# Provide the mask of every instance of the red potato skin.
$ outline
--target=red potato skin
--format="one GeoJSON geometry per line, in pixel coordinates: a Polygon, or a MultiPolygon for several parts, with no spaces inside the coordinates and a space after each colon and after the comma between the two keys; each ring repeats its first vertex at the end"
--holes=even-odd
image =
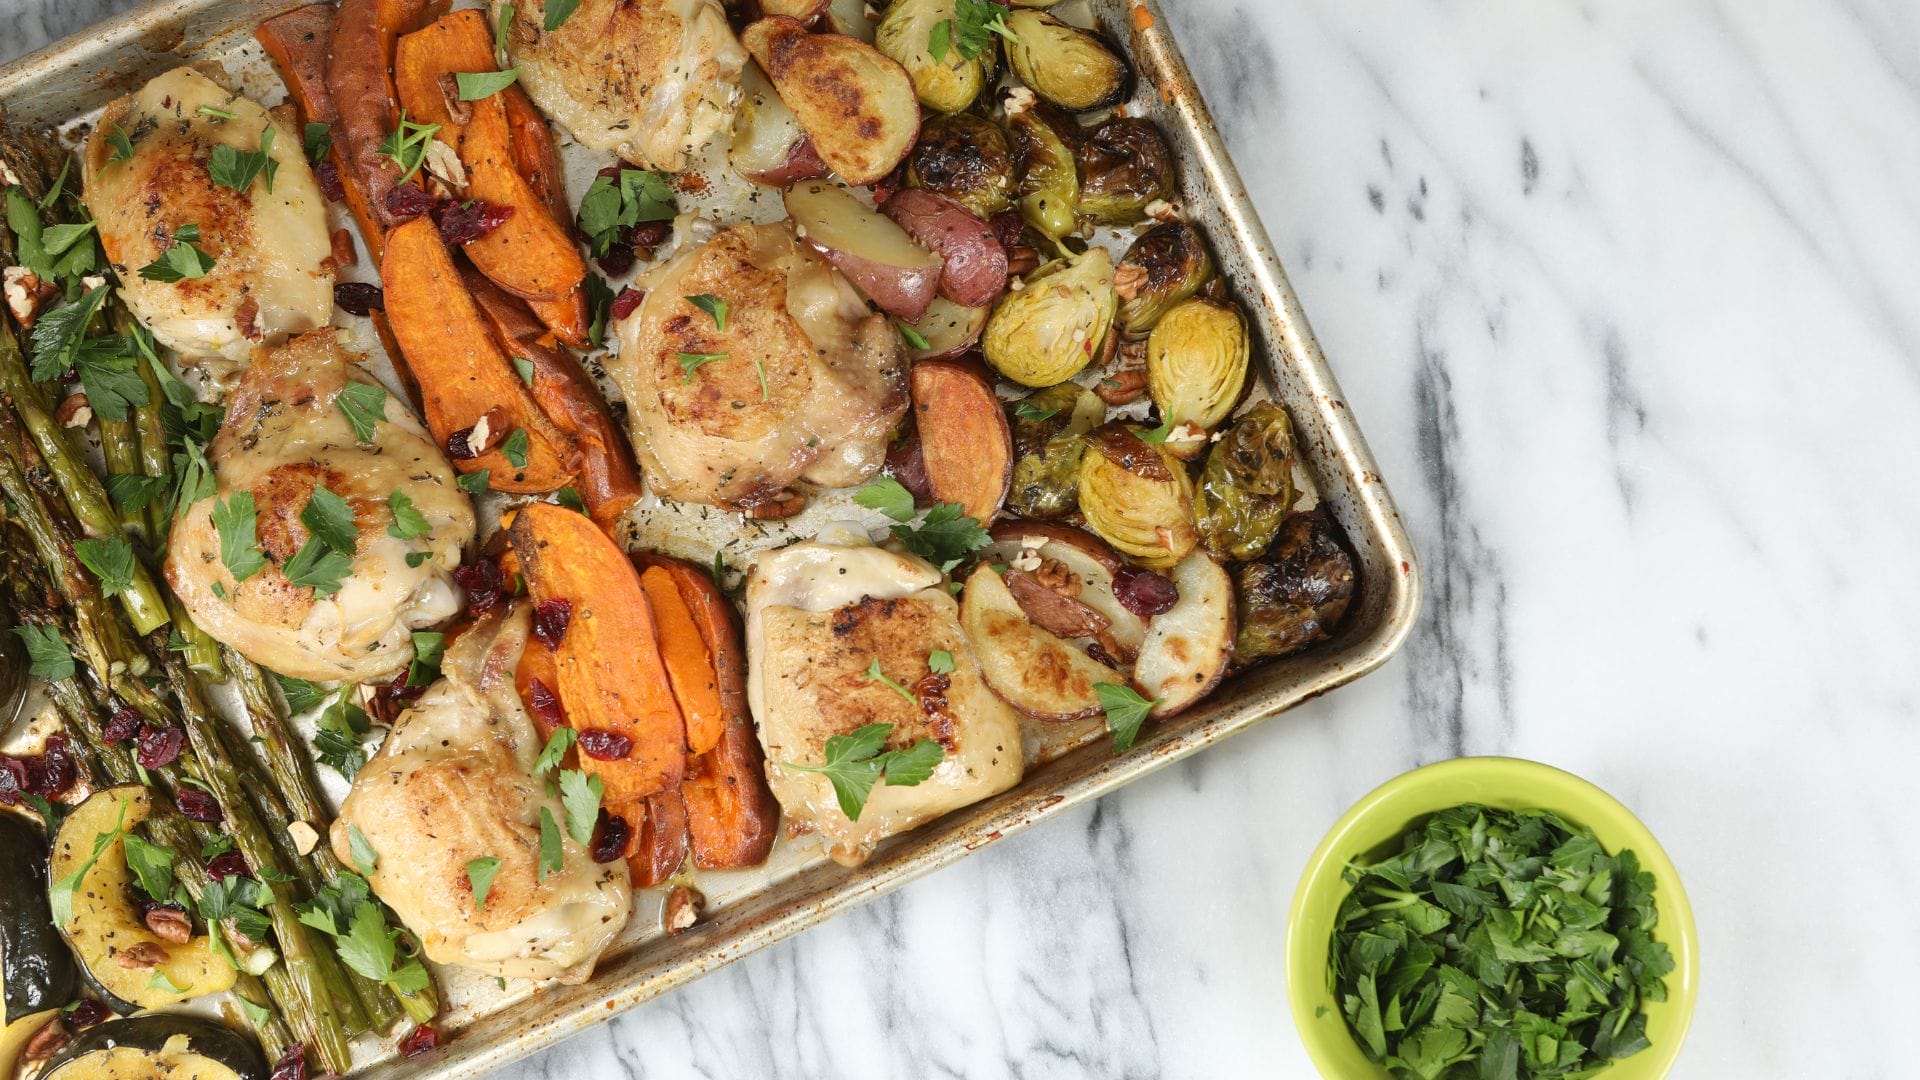
{"type": "Polygon", "coordinates": [[[914,417],[929,488],[935,501],[959,503],[968,515],[986,524],[995,520],[1009,490],[1013,460],[1011,438],[1004,413],[989,381],[962,364],[948,361],[922,361],[911,368],[910,377],[914,417]]]}
{"type": "Polygon", "coordinates": [[[813,243],[813,247],[865,296],[886,313],[913,323],[923,317],[937,292],[942,271],[940,266],[924,268],[895,266],[867,259],[850,252],[813,243]]]}
{"type": "Polygon", "coordinates": [[[941,255],[945,263],[937,293],[958,305],[973,308],[987,307],[1006,287],[1008,268],[1007,254],[990,225],[960,204],[944,196],[923,189],[909,188],[897,192],[882,205],[880,211],[900,226],[919,243],[941,255]]]}
{"type": "Polygon", "coordinates": [[[781,164],[774,169],[742,174],[750,181],[767,186],[786,187],[805,180],[821,178],[830,175],[831,169],[820,159],[810,136],[804,136],[794,144],[781,164]]]}
{"type": "Polygon", "coordinates": [[[1016,542],[1028,537],[1040,537],[1074,547],[1091,557],[1110,573],[1118,571],[1124,564],[1123,558],[1102,540],[1084,530],[1063,523],[1021,519],[996,523],[989,531],[994,541],[1016,542]]]}

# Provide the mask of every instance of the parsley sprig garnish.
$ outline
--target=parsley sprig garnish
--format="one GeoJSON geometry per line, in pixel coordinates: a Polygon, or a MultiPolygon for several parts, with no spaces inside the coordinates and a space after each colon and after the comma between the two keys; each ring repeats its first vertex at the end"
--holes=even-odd
{"type": "Polygon", "coordinates": [[[830,782],[841,810],[851,822],[859,819],[875,784],[883,779],[890,786],[915,786],[929,778],[944,756],[944,748],[931,738],[923,738],[904,750],[881,752],[895,725],[877,723],[863,726],[848,734],[831,736],[825,741],[823,765],[805,765],[785,760],[786,767],[824,775],[830,782]]]}
{"type": "Polygon", "coordinates": [[[956,0],[955,17],[936,24],[929,33],[928,52],[936,62],[944,62],[950,52],[957,52],[962,59],[971,60],[978,57],[990,47],[992,34],[997,34],[1012,42],[1018,38],[1005,24],[1007,10],[987,0],[956,0]]]}
{"type": "Polygon", "coordinates": [[[208,162],[208,173],[215,184],[243,193],[250,188],[256,177],[264,175],[266,193],[271,195],[278,164],[272,157],[271,152],[277,129],[270,122],[262,130],[257,151],[243,151],[224,143],[214,147],[208,162]]]}
{"type": "Polygon", "coordinates": [[[661,174],[643,170],[621,169],[617,182],[606,176],[597,176],[581,199],[577,219],[580,229],[587,234],[593,255],[597,258],[607,255],[623,230],[642,222],[673,219],[677,212],[673,189],[661,174]]]}
{"type": "Polygon", "coordinates": [[[429,145],[441,129],[441,125],[417,123],[408,119],[403,108],[397,126],[381,144],[378,153],[392,160],[402,170],[401,181],[411,179],[421,168],[429,145]]]}

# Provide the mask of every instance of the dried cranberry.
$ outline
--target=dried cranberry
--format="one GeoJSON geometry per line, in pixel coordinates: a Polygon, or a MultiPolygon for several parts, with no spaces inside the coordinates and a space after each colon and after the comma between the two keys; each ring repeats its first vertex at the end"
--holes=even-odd
{"type": "Polygon", "coordinates": [[[430,1025],[422,1024],[409,1033],[399,1044],[399,1051],[406,1058],[416,1057],[439,1047],[439,1037],[437,1031],[430,1025]]]}
{"type": "Polygon", "coordinates": [[[1122,666],[1120,661],[1115,657],[1097,641],[1090,641],[1085,648],[1086,654],[1097,662],[1116,669],[1122,666]]]}
{"type": "Polygon", "coordinates": [[[1130,566],[1124,566],[1115,572],[1113,590],[1118,602],[1132,613],[1144,618],[1160,614],[1170,609],[1178,599],[1178,590],[1168,579],[1150,571],[1130,566]]]}
{"type": "Polygon", "coordinates": [[[610,863],[623,856],[632,833],[632,826],[625,818],[609,814],[604,808],[600,812],[590,847],[593,860],[597,863],[610,863]]]}
{"type": "Polygon", "coordinates": [[[75,783],[78,771],[68,741],[64,735],[57,734],[48,736],[42,756],[43,770],[40,784],[33,792],[49,799],[56,798],[69,790],[75,783]]]}
{"type": "Polygon", "coordinates": [[[993,215],[989,220],[989,224],[1003,248],[1010,250],[1019,244],[1022,234],[1023,223],[1020,212],[1016,210],[1007,210],[993,215]]]}
{"type": "Polygon", "coordinates": [[[344,185],[338,168],[331,160],[320,162],[313,167],[314,178],[323,196],[331,202],[339,202],[344,200],[346,194],[344,185]]]}
{"type": "Polygon", "coordinates": [[[140,715],[128,706],[116,707],[103,727],[103,736],[106,742],[114,744],[127,742],[134,738],[140,728],[141,720],[140,715]]]}
{"type": "Polygon", "coordinates": [[[491,233],[512,217],[515,209],[511,206],[490,204],[479,200],[468,200],[464,202],[444,204],[435,217],[442,238],[448,245],[462,245],[491,233]]]}
{"type": "Polygon", "coordinates": [[[618,183],[623,167],[619,165],[610,165],[601,169],[596,173],[596,177],[604,177],[618,183]]]}
{"type": "Polygon", "coordinates": [[[411,219],[431,212],[434,206],[433,200],[421,186],[409,183],[395,185],[385,196],[384,207],[389,214],[399,220],[411,219]]]}
{"type": "Polygon", "coordinates": [[[503,580],[499,565],[491,559],[481,559],[474,562],[461,565],[454,570],[453,576],[466,592],[469,610],[476,615],[484,614],[499,602],[502,592],[503,580]]]}
{"type": "Polygon", "coordinates": [[[471,444],[471,437],[473,429],[471,427],[458,430],[449,435],[446,448],[449,458],[453,460],[470,460],[478,456],[471,444]]]}
{"type": "Polygon", "coordinates": [[[165,767],[179,758],[184,740],[184,732],[174,725],[159,726],[147,725],[142,728],[136,740],[136,759],[143,768],[154,769],[165,767]]]}
{"type": "Polygon", "coordinates": [[[615,244],[609,248],[607,253],[597,258],[597,262],[604,274],[610,277],[619,277],[628,273],[635,264],[635,256],[631,247],[623,244],[615,244]]]}
{"type": "Polygon", "coordinates": [[[528,692],[528,705],[540,723],[544,730],[551,731],[566,726],[565,714],[555,694],[539,678],[531,678],[528,692]]]}
{"type": "Polygon", "coordinates": [[[610,306],[610,311],[613,319],[618,320],[628,317],[638,307],[645,297],[645,292],[639,289],[627,288],[615,297],[610,306]]]}
{"type": "Polygon", "coordinates": [[[223,821],[223,814],[218,801],[213,795],[198,788],[183,786],[176,791],[175,800],[182,815],[191,820],[204,823],[217,823],[223,821]]]}
{"type": "Polygon", "coordinates": [[[68,1024],[77,1030],[96,1025],[106,1020],[111,1012],[99,1001],[92,999],[84,999],[75,1005],[66,1017],[68,1024]]]}
{"type": "Polygon", "coordinates": [[[339,282],[334,285],[334,303],[351,314],[365,316],[376,310],[384,311],[384,296],[381,287],[365,282],[339,282]]]}
{"type": "Polygon", "coordinates": [[[304,1045],[295,1045],[286,1052],[272,1067],[269,1080],[308,1080],[308,1069],[304,1045]]]}
{"type": "Polygon", "coordinates": [[[869,186],[876,205],[883,205],[905,185],[905,163],[869,186]]]}
{"type": "Polygon", "coordinates": [[[570,601],[558,598],[539,602],[535,609],[533,630],[536,637],[550,649],[557,649],[570,623],[572,606],[570,601]]]}
{"type": "Polygon", "coordinates": [[[665,220],[640,222],[628,228],[624,238],[627,243],[635,248],[652,249],[665,243],[672,235],[672,222],[665,220]]]}
{"type": "Polygon", "coordinates": [[[584,754],[598,760],[618,760],[626,758],[632,750],[633,740],[628,736],[598,728],[588,728],[578,734],[578,745],[584,754]]]}
{"type": "Polygon", "coordinates": [[[425,692],[427,685],[409,685],[410,670],[402,669],[392,680],[381,686],[372,699],[371,707],[378,722],[390,726],[398,717],[405,707],[425,692]]]}
{"type": "Polygon", "coordinates": [[[235,877],[251,877],[251,871],[244,857],[237,851],[228,851],[217,856],[208,862],[207,871],[213,877],[222,881],[235,877]]]}

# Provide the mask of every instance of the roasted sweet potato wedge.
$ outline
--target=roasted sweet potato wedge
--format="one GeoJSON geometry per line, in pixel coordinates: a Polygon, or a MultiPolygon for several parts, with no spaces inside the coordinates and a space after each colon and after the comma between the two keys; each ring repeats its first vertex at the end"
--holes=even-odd
{"type": "Polygon", "coordinates": [[[686,726],[687,747],[690,753],[703,754],[718,744],[725,724],[714,661],[675,582],[666,570],[656,567],[642,570],[641,580],[655,617],[662,655],[674,694],[686,726]]]}
{"type": "Polygon", "coordinates": [[[623,429],[614,421],[599,390],[576,356],[552,344],[546,328],[536,319],[525,302],[505,292],[469,265],[461,269],[469,290],[492,327],[499,345],[511,357],[523,358],[533,363],[532,392],[535,402],[553,422],[571,434],[581,453],[576,485],[590,514],[607,529],[644,493],[643,483],[623,429]]]}
{"type": "Polygon", "coordinates": [[[265,21],[256,28],[256,36],[306,122],[335,123],[337,115],[326,81],[327,64],[332,42],[335,7],[329,3],[319,3],[295,9],[265,21]]]}
{"type": "Polygon", "coordinates": [[[968,515],[988,524],[996,517],[1010,486],[1013,458],[1011,437],[1004,413],[990,383],[976,371],[953,361],[924,361],[914,365],[910,375],[914,419],[932,495],[937,502],[960,503],[968,515]]]}
{"type": "Polygon", "coordinates": [[[512,207],[513,215],[497,228],[463,245],[468,255],[485,274],[508,291],[531,300],[564,301],[579,289],[587,271],[584,260],[571,237],[549,212],[547,202],[517,170],[512,154],[506,108],[499,93],[470,103],[472,115],[462,130],[458,153],[467,172],[470,197],[492,205],[512,207]]]}
{"type": "Polygon", "coordinates": [[[866,43],[840,34],[810,34],[801,22],[785,16],[767,16],[745,27],[740,40],[761,66],[810,138],[820,159],[851,184],[870,184],[884,177],[904,159],[919,132],[920,106],[911,80],[903,67],[866,43]]]}
{"type": "Polygon", "coordinates": [[[563,224],[570,219],[571,210],[568,204],[556,145],[546,121],[522,88],[516,84],[502,92],[510,134],[511,151],[517,170],[545,203],[551,216],[563,224]]]}
{"type": "Polygon", "coordinates": [[[686,752],[685,727],[662,659],[657,625],[637,571],[624,553],[591,519],[553,504],[534,503],[520,509],[507,532],[536,604],[536,629],[546,625],[549,636],[562,621],[556,652],[560,698],[570,725],[583,733],[600,730],[632,741],[625,757],[605,759],[583,752],[580,767],[602,779],[606,804],[630,803],[678,786],[684,773],[686,752]]]}
{"type": "Polygon", "coordinates": [[[574,441],[541,411],[497,344],[488,324],[466,288],[432,220],[420,216],[391,231],[381,267],[387,314],[407,366],[423,392],[422,408],[429,427],[462,472],[489,471],[489,485],[498,491],[538,494],[554,490],[574,479],[579,457],[574,441]],[[525,456],[516,460],[508,458],[516,430],[525,431],[525,456]],[[481,420],[486,420],[485,452],[464,456],[477,450],[472,433],[481,420]]]}
{"type": "Polygon", "coordinates": [[[696,865],[703,869],[726,869],[757,865],[765,860],[774,841],[780,810],[765,781],[763,751],[746,704],[745,686],[746,666],[738,618],[733,607],[706,572],[680,560],[656,555],[639,555],[634,561],[645,568],[660,568],[672,576],[714,661],[719,693],[726,720],[718,745],[691,760],[680,788],[696,865]]]}
{"type": "Polygon", "coordinates": [[[425,0],[342,0],[337,10],[326,71],[326,85],[337,115],[332,132],[349,204],[371,245],[399,222],[386,206],[386,196],[401,178],[401,168],[380,149],[399,119],[391,68],[398,38],[422,24],[429,8],[425,0]]]}
{"type": "Polygon", "coordinates": [[[399,38],[395,48],[394,83],[398,99],[412,121],[441,125],[437,138],[456,149],[465,123],[471,114],[470,103],[459,100],[455,75],[462,72],[491,71],[497,66],[484,13],[468,9],[451,13],[399,38]]]}
{"type": "Polygon", "coordinates": [[[686,860],[690,844],[687,816],[679,791],[666,791],[636,801],[608,806],[608,814],[624,818],[632,828],[626,854],[632,888],[655,888],[677,873],[686,860]]]}

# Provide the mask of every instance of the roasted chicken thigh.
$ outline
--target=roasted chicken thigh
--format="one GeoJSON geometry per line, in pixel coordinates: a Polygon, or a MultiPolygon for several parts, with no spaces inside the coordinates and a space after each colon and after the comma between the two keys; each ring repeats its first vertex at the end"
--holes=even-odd
{"type": "Polygon", "coordinates": [[[84,198],[107,256],[120,270],[121,294],[135,316],[188,363],[217,356],[232,364],[244,363],[253,347],[326,324],[332,311],[333,261],[325,204],[307,162],[300,131],[192,67],[164,72],[133,94],[108,104],[84,151],[84,198]],[[205,258],[164,257],[175,244],[189,244],[205,258]]]}
{"type": "MultiPolygon", "coordinates": [[[[507,42],[512,61],[520,69],[520,82],[540,107],[585,146],[615,152],[636,166],[680,172],[694,152],[730,123],[740,97],[740,74],[747,58],[717,0],[584,0],[555,30],[544,30],[549,4],[542,0],[521,0],[507,42]]],[[[494,3],[496,19],[504,3],[494,3]]]]}
{"type": "Polygon", "coordinates": [[[607,366],[628,402],[630,431],[652,492],[665,498],[762,512],[791,500],[789,486],[799,479],[826,487],[854,486],[874,474],[883,463],[887,440],[906,412],[905,355],[899,335],[824,258],[797,238],[790,222],[725,227],[703,244],[681,251],[640,280],[646,298],[619,327],[620,350],[607,366]],[[727,304],[724,324],[686,299],[705,293],[727,304]]]}
{"type": "Polygon", "coordinates": [[[190,504],[170,531],[166,578],[198,623],[214,637],[274,671],[299,678],[364,682],[393,676],[412,659],[411,632],[451,617],[460,605],[450,577],[476,527],[472,506],[445,457],[403,403],[381,392],[369,442],[360,442],[345,409],[370,407],[372,380],[357,367],[334,329],[310,331],[278,348],[260,350],[228,400],[227,418],[206,453],[216,479],[214,494],[190,504]],[[321,487],[350,505],[355,544],[336,582],[319,573],[320,587],[296,585],[288,577],[289,564],[314,537],[307,510],[321,487]],[[395,508],[405,505],[420,516],[426,532],[403,540],[395,508]],[[252,499],[252,521],[235,506],[238,495],[252,499]]]}
{"type": "Polygon", "coordinates": [[[487,975],[581,982],[589,976],[595,960],[625,925],[631,904],[626,862],[598,863],[562,829],[561,867],[541,873],[542,810],[559,823],[567,820],[561,801],[530,770],[542,745],[515,689],[514,670],[530,633],[525,604],[508,613],[487,615],[468,629],[446,650],[440,678],[397,721],[377,755],[359,771],[330,834],[341,860],[351,859],[351,830],[357,827],[379,856],[368,883],[420,939],[429,960],[463,966],[487,975]],[[477,902],[470,862],[488,857],[499,861],[481,904],[477,902]]]}

